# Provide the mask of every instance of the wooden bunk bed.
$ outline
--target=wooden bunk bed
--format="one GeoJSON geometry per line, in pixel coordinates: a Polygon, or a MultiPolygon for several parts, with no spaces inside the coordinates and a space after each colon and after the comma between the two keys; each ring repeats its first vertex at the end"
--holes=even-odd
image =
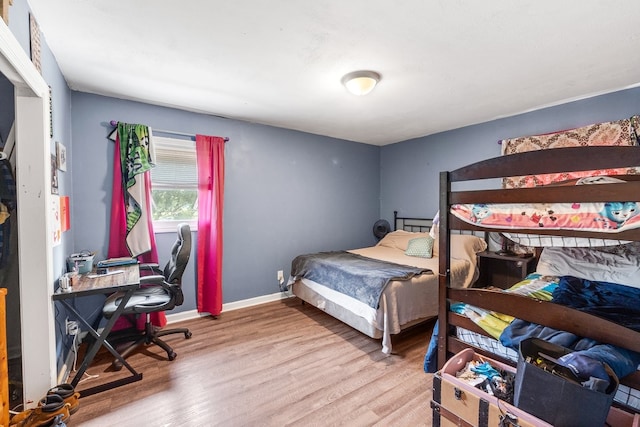
{"type": "MultiPolygon", "coordinates": [[[[464,221],[452,213],[452,207],[462,204],[471,205],[476,204],[587,203],[622,202],[640,200],[640,177],[631,175],[619,176],[625,183],[589,185],[553,185],[531,188],[509,189],[500,188],[500,178],[574,171],[589,171],[640,166],[640,147],[634,146],[564,148],[534,151],[498,157],[479,162],[451,171],[441,172],[439,242],[441,254],[448,254],[452,230],[470,230],[543,235],[631,241],[640,242],[640,227],[621,231],[617,229],[594,231],[551,229],[545,227],[521,229],[493,227],[489,228],[480,221],[464,221]]],[[[450,303],[459,302],[510,315],[516,318],[623,348],[640,353],[640,333],[599,317],[551,302],[534,299],[497,290],[474,288],[454,289],[449,286],[449,256],[440,256],[439,301],[437,348],[437,360],[439,370],[449,357],[471,346],[476,352],[504,363],[514,365],[514,361],[497,355],[485,349],[474,347],[458,338],[456,328],[462,328],[484,336],[490,335],[465,316],[449,311],[450,303]]],[[[640,390],[640,370],[620,379],[620,383],[635,390],[640,390]]],[[[639,412],[637,408],[631,412],[639,412]]]]}

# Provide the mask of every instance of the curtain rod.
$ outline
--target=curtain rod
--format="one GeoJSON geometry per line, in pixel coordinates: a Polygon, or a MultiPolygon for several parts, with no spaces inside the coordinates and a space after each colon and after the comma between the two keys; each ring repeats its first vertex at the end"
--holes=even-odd
{"type": "MultiPolygon", "coordinates": [[[[195,138],[196,134],[192,134],[174,131],[157,129],[156,128],[152,128],[153,131],[156,131],[162,133],[170,134],[195,138]]],[[[115,120],[111,120],[110,123],[111,126],[117,126],[119,122],[115,120]]],[[[229,141],[229,137],[224,137],[224,141],[227,142],[229,141]]]]}

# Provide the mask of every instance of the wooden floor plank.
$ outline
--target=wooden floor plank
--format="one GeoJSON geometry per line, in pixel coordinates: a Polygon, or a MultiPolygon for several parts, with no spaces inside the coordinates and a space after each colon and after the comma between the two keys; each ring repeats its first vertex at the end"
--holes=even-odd
{"type": "MultiPolygon", "coordinates": [[[[433,323],[420,325],[393,338],[394,354],[387,356],[382,353],[380,340],[371,339],[311,306],[301,304],[297,298],[290,299],[223,313],[218,319],[203,318],[169,326],[187,326],[193,333],[191,340],[177,334],[166,338],[178,355],[175,361],[167,361],[165,352],[153,346],[130,356],[128,361],[145,376],[141,381],[81,399],[80,409],[67,424],[71,426],[303,426],[368,426],[372,425],[415,426],[431,426],[430,396],[432,376],[423,372],[422,363],[433,323]]],[[[80,388],[111,379],[115,373],[109,371],[110,355],[101,352],[88,372],[100,377],[82,383],[80,388]]]]}

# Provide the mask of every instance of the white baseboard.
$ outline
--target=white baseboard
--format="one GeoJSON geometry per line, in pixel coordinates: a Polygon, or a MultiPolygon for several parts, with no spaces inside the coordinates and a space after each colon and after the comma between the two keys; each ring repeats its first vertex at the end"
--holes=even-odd
{"type": "MultiPolygon", "coordinates": [[[[278,292],[273,294],[261,296],[239,301],[223,304],[222,312],[230,311],[275,301],[290,298],[291,294],[278,292]]],[[[209,316],[209,313],[198,313],[197,310],[190,310],[173,314],[167,314],[166,316],[168,324],[187,320],[195,319],[201,317],[209,316]]]]}

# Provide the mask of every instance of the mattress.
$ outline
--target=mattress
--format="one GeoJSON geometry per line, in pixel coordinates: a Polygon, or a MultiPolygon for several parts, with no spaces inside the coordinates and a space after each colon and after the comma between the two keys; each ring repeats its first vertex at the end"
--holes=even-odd
{"type": "MultiPolygon", "coordinates": [[[[319,283],[303,278],[295,281],[292,285],[292,291],[296,296],[348,324],[363,333],[373,338],[382,338],[382,351],[389,355],[392,351],[391,336],[410,326],[430,318],[436,317],[438,312],[438,258],[407,257],[402,250],[383,246],[378,246],[349,251],[369,257],[402,264],[431,269],[433,273],[420,275],[405,281],[391,281],[385,289],[381,297],[379,307],[375,309],[356,299],[331,289],[319,283]]],[[[469,286],[477,277],[475,259],[471,260],[452,259],[451,268],[451,279],[455,286],[460,287],[469,286]]]]}

